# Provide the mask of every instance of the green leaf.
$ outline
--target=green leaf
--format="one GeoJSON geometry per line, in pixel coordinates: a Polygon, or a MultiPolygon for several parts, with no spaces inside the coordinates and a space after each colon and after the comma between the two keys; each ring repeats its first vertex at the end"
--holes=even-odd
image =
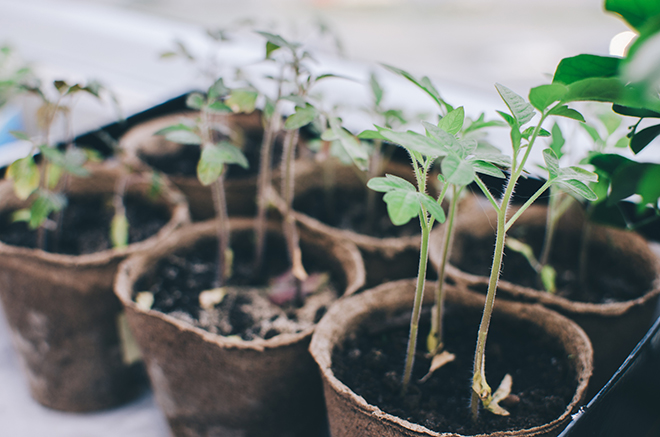
{"type": "Polygon", "coordinates": [[[335,118],[330,120],[331,129],[346,153],[347,153],[358,168],[364,171],[367,171],[367,164],[369,157],[366,149],[360,141],[340,125],[340,120],[335,118]]]}
{"type": "Polygon", "coordinates": [[[201,110],[205,104],[205,100],[203,96],[201,94],[197,93],[192,93],[187,96],[186,101],[186,106],[192,109],[201,110]]]}
{"type": "Polygon", "coordinates": [[[618,78],[604,78],[596,77],[594,78],[589,78],[573,82],[569,86],[569,91],[564,98],[564,102],[581,101],[593,101],[614,102],[618,101],[619,97],[623,95],[624,91],[624,86],[618,78]]]}
{"type": "Polygon", "coordinates": [[[220,78],[208,89],[207,94],[209,101],[214,101],[223,96],[227,95],[231,91],[224,84],[223,78],[220,78]]]}
{"type": "Polygon", "coordinates": [[[623,115],[641,118],[660,118],[660,113],[658,112],[646,109],[628,107],[617,104],[613,104],[612,108],[614,112],[623,115]]]}
{"type": "Polygon", "coordinates": [[[231,108],[236,113],[244,112],[245,113],[250,113],[254,111],[258,94],[255,90],[246,88],[231,89],[230,96],[225,100],[225,104],[231,108]]]}
{"type": "Polygon", "coordinates": [[[376,126],[380,134],[387,140],[405,148],[410,152],[416,152],[424,156],[434,158],[445,154],[446,150],[435,140],[410,130],[406,132],[396,132],[389,129],[376,126]]]}
{"type": "Polygon", "coordinates": [[[380,84],[377,79],[376,75],[372,72],[369,80],[372,93],[374,97],[374,103],[377,108],[380,104],[383,97],[383,90],[380,84]]]}
{"type": "Polygon", "coordinates": [[[66,205],[66,199],[63,195],[44,191],[40,191],[38,196],[32,204],[30,208],[30,219],[27,226],[31,229],[35,229],[41,226],[51,213],[59,211],[66,205]]]}
{"type": "Polygon", "coordinates": [[[417,192],[412,192],[396,190],[396,191],[387,192],[382,199],[386,202],[388,214],[393,224],[399,226],[406,224],[413,218],[419,215],[420,207],[420,200],[417,192]]]}
{"type": "Polygon", "coordinates": [[[30,141],[30,137],[25,133],[20,131],[12,131],[14,130],[8,132],[17,139],[20,140],[26,141],[30,141]]]}
{"type": "Polygon", "coordinates": [[[287,100],[292,102],[296,105],[295,106],[303,108],[307,105],[305,98],[299,95],[295,94],[284,96],[280,99],[287,100]]]}
{"type": "Polygon", "coordinates": [[[81,177],[86,177],[91,173],[83,166],[87,161],[87,155],[85,151],[81,149],[75,147],[71,147],[66,150],[63,159],[63,166],[65,171],[76,176],[81,177]]]}
{"type": "Polygon", "coordinates": [[[570,180],[562,181],[558,181],[557,185],[567,192],[572,193],[581,197],[585,198],[586,200],[593,201],[598,200],[598,198],[594,192],[585,184],[577,180],[572,179],[570,180]]]}
{"type": "Polygon", "coordinates": [[[613,205],[619,201],[637,193],[638,183],[645,171],[647,164],[638,163],[630,160],[629,162],[620,164],[611,175],[611,190],[607,200],[607,205],[613,205]]]}
{"type": "Polygon", "coordinates": [[[555,294],[556,292],[556,270],[552,266],[548,265],[544,265],[541,269],[540,274],[541,279],[545,289],[548,293],[555,294]]]}
{"type": "Polygon", "coordinates": [[[456,135],[462,129],[465,119],[464,108],[460,107],[450,112],[439,121],[438,126],[441,129],[451,135],[456,135]]]}
{"type": "Polygon", "coordinates": [[[416,192],[415,186],[408,181],[395,175],[387,174],[385,177],[377,177],[370,179],[367,183],[367,187],[378,192],[403,191],[416,192]]]}
{"type": "Polygon", "coordinates": [[[378,132],[373,130],[365,130],[358,134],[358,138],[361,139],[366,139],[364,140],[372,139],[387,140],[385,137],[378,132]]]}
{"type": "Polygon", "coordinates": [[[660,165],[652,164],[647,167],[639,181],[637,189],[637,193],[642,197],[643,204],[650,204],[654,207],[656,206],[660,197],[660,165]]]}
{"type": "Polygon", "coordinates": [[[127,219],[124,214],[115,214],[111,222],[110,233],[110,238],[114,249],[120,249],[128,246],[129,233],[128,232],[129,228],[129,224],[127,219]]]}
{"type": "Polygon", "coordinates": [[[609,11],[614,12],[620,15],[634,28],[639,30],[650,20],[660,15],[660,2],[653,0],[605,0],[605,9],[609,11]]]}
{"type": "Polygon", "coordinates": [[[563,134],[559,125],[555,122],[551,130],[552,141],[549,146],[555,153],[558,158],[560,158],[564,155],[562,149],[565,143],[565,138],[564,140],[563,134]]]}
{"type": "Polygon", "coordinates": [[[266,44],[266,58],[270,58],[271,54],[275,51],[281,47],[277,45],[272,43],[271,41],[267,41],[266,44]]]}
{"type": "Polygon", "coordinates": [[[384,67],[394,73],[402,76],[407,79],[428,94],[437,103],[439,107],[449,110],[453,109],[449,104],[442,99],[437,89],[433,85],[428,77],[424,77],[419,81],[412,75],[406,71],[386,64],[380,64],[384,67]]]}
{"type": "Polygon", "coordinates": [[[206,106],[206,110],[207,112],[220,114],[225,113],[230,113],[232,112],[232,108],[223,102],[218,100],[206,106]]]}
{"type": "Polygon", "coordinates": [[[479,160],[472,161],[473,170],[477,172],[498,178],[506,178],[505,174],[496,166],[488,162],[479,160]]]}
{"type": "Polygon", "coordinates": [[[543,150],[543,158],[545,162],[550,178],[551,179],[556,178],[559,174],[560,169],[559,164],[559,160],[557,156],[553,150],[549,148],[543,150]]]}
{"type": "Polygon", "coordinates": [[[535,108],[542,112],[553,103],[556,102],[561,101],[568,91],[566,86],[559,83],[554,83],[552,84],[542,85],[531,89],[529,95],[529,101],[535,108]]]}
{"type": "Polygon", "coordinates": [[[520,96],[506,87],[500,84],[496,84],[496,89],[510,110],[511,113],[521,126],[525,124],[531,120],[535,113],[533,107],[520,96]]]}
{"type": "Polygon", "coordinates": [[[587,54],[582,54],[576,56],[562,59],[559,64],[555,72],[553,79],[553,83],[559,83],[569,85],[582,80],[590,78],[609,78],[617,76],[621,59],[616,57],[599,56],[587,54]]]}
{"type": "Polygon", "coordinates": [[[560,170],[558,178],[562,180],[578,180],[584,183],[597,182],[598,178],[597,174],[577,166],[569,166],[571,167],[561,168],[560,170]]]}
{"type": "Polygon", "coordinates": [[[62,166],[51,163],[47,163],[46,174],[47,181],[45,186],[49,189],[55,189],[59,182],[61,177],[64,172],[64,170],[62,166]]]}
{"type": "Polygon", "coordinates": [[[586,122],[582,114],[576,110],[570,108],[566,105],[557,105],[550,110],[549,115],[561,116],[564,117],[576,120],[582,122],[586,122]]]}
{"type": "Polygon", "coordinates": [[[296,112],[290,115],[285,122],[284,127],[288,130],[293,130],[298,129],[310,123],[315,119],[318,114],[317,109],[307,103],[305,107],[297,107],[296,112]]]}
{"type": "Polygon", "coordinates": [[[197,175],[199,180],[202,185],[208,186],[217,180],[223,172],[225,164],[237,164],[244,168],[249,166],[247,159],[240,150],[230,143],[226,142],[221,142],[215,145],[208,145],[203,148],[197,168],[197,175]]]}
{"type": "Polygon", "coordinates": [[[439,144],[446,153],[450,149],[455,150],[459,150],[461,146],[455,136],[449,133],[439,126],[436,126],[430,123],[423,121],[422,123],[426,130],[428,134],[439,142],[439,144]]]}
{"type": "Polygon", "coordinates": [[[442,160],[441,167],[442,173],[445,177],[447,183],[453,184],[459,186],[466,186],[473,182],[475,178],[475,170],[472,165],[468,162],[460,159],[456,154],[453,153],[448,155],[442,160]]]}
{"type": "Polygon", "coordinates": [[[636,154],[640,152],[653,140],[660,135],[660,124],[651,126],[644,129],[635,133],[634,135],[630,140],[630,147],[632,151],[636,154]]]}
{"type": "Polygon", "coordinates": [[[190,131],[184,130],[175,130],[177,131],[172,131],[166,134],[165,137],[168,141],[170,141],[181,144],[200,145],[202,142],[201,138],[196,134],[190,131]]]}
{"type": "Polygon", "coordinates": [[[40,177],[39,169],[36,165],[32,156],[28,156],[17,160],[8,167],[6,173],[6,178],[12,180],[14,191],[17,197],[22,200],[25,200],[39,187],[40,177]]]}
{"type": "Polygon", "coordinates": [[[433,217],[440,223],[444,223],[446,221],[446,217],[444,211],[439,203],[434,199],[430,196],[426,194],[421,194],[421,201],[429,214],[433,217]]]}

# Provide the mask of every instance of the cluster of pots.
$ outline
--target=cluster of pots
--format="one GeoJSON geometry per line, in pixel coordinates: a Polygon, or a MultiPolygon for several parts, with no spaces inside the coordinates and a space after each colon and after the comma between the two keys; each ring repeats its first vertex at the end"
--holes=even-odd
{"type": "MultiPolygon", "coordinates": [[[[452,435],[391,414],[356,392],[336,375],[334,362],[347,340],[361,334],[385,332],[408,325],[419,256],[419,234],[380,238],[331,225],[310,204],[305,195],[315,199],[335,192],[334,205],[352,198],[362,201],[367,188],[354,169],[331,160],[320,162],[301,159],[296,161],[296,212],[304,263],[328,274],[338,296],[317,323],[297,332],[247,340],[210,332],[185,319],[136,302],[136,296],[157,280],[159,264],[168,257],[193,255],[203,243],[216,239],[210,191],[197,182],[195,175],[169,174],[157,198],[150,197],[146,180],[130,184],[129,193],[159,206],[168,219],[156,234],[119,250],[108,249],[84,255],[53,253],[0,242],[0,296],[32,395],[41,404],[59,410],[79,412],[108,408],[127,401],[145,386],[145,372],[175,436],[322,436],[329,431],[332,436],[421,436],[452,435]]],[[[515,430],[493,431],[492,435],[557,435],[577,409],[606,382],[650,326],[660,290],[658,261],[645,240],[638,235],[614,229],[596,227],[590,232],[589,249],[606,274],[595,272],[591,288],[607,287],[607,281],[633,283],[636,295],[627,300],[607,303],[576,302],[516,282],[516,273],[508,270],[499,284],[493,324],[510,324],[518,330],[540,332],[558,346],[571,376],[572,394],[566,398],[564,409],[550,421],[515,430]]],[[[487,277],[466,268],[478,243],[492,250],[493,220],[480,198],[470,197],[461,205],[447,279],[447,306],[478,315],[483,307],[487,277]]],[[[226,184],[234,254],[249,257],[253,253],[256,174],[229,175],[226,184]]],[[[124,134],[119,142],[125,153],[121,159],[147,173],[149,163],[157,168],[178,146],[152,134],[178,118],[196,116],[187,112],[145,122],[124,134]]],[[[124,167],[111,161],[94,168],[90,178],[71,180],[68,196],[84,198],[110,194],[124,167]]],[[[281,274],[286,255],[275,188],[268,226],[269,274],[281,274]]],[[[569,257],[563,250],[576,252],[569,243],[582,231],[584,217],[568,213],[558,228],[558,244],[553,256],[559,260],[569,257]]],[[[227,117],[227,123],[246,137],[262,135],[261,116],[257,113],[227,117]]],[[[545,208],[536,205],[524,214],[515,227],[531,233],[545,225],[545,208]]],[[[8,184],[0,185],[0,216],[20,207],[8,184]]],[[[444,234],[440,225],[432,236],[431,262],[437,264],[444,234]]],[[[394,163],[385,171],[406,176],[407,166],[394,163]]],[[[434,282],[427,282],[424,303],[432,306],[434,282]]]]}

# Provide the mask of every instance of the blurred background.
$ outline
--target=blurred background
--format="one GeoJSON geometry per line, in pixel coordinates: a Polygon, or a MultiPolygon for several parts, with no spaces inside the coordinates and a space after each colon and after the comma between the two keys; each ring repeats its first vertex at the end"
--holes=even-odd
{"type": "MultiPolygon", "coordinates": [[[[549,82],[559,59],[581,53],[620,54],[626,40],[626,26],[621,20],[602,11],[602,0],[554,0],[545,2],[522,0],[65,0],[0,0],[0,45],[7,44],[44,79],[86,80],[96,78],[116,93],[124,116],[139,112],[175,96],[204,86],[205,80],[196,67],[182,59],[161,59],[160,54],[173,48],[178,39],[199,56],[217,56],[227,66],[256,66],[264,56],[264,40],[245,28],[245,20],[252,20],[251,28],[264,29],[315,45],[318,68],[365,80],[373,69],[383,77],[391,104],[432,110],[433,104],[413,86],[376,65],[382,62],[406,69],[416,76],[428,75],[450,102],[482,111],[501,106],[493,86],[496,81],[525,96],[530,87],[549,82]],[[235,38],[217,49],[204,34],[206,30],[224,29],[235,38]]],[[[38,405],[29,396],[10,342],[4,320],[0,324],[0,434],[16,437],[85,437],[89,436],[158,437],[168,436],[167,425],[149,393],[127,406],[102,413],[76,415],[54,412],[38,405]]],[[[93,130],[117,118],[112,107],[92,101],[76,106],[74,134],[93,130]]],[[[336,104],[360,104],[369,95],[362,85],[348,84],[338,95],[336,104]]]]}

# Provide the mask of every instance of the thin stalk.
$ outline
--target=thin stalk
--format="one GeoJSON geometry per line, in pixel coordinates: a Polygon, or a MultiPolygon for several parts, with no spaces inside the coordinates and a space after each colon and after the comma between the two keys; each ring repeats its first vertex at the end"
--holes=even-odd
{"type": "MultiPolygon", "coordinates": [[[[381,165],[382,159],[381,155],[382,141],[378,139],[373,141],[374,149],[369,162],[368,175],[368,180],[381,175],[381,165]]],[[[369,232],[373,232],[376,213],[376,199],[377,201],[376,191],[368,189],[367,192],[365,229],[369,232]]]]}
{"type": "Polygon", "coordinates": [[[428,247],[430,231],[427,221],[427,216],[426,211],[422,208],[420,215],[420,220],[422,235],[420,251],[420,256],[417,281],[408,341],[406,359],[402,384],[402,397],[406,392],[411,379],[418,334],[423,297],[428,257],[428,247]]]}
{"type": "Polygon", "coordinates": [[[271,163],[272,159],[271,155],[272,147],[276,133],[279,129],[280,117],[279,113],[276,108],[273,114],[267,125],[262,142],[257,192],[257,204],[258,210],[255,225],[255,233],[256,237],[255,248],[255,259],[254,272],[261,272],[265,249],[265,242],[266,216],[268,205],[268,200],[266,195],[271,179],[271,163]]]}
{"type": "Polygon", "coordinates": [[[540,264],[543,266],[547,265],[550,259],[550,255],[557,225],[560,219],[573,201],[570,196],[565,196],[562,200],[561,193],[557,192],[555,196],[555,188],[551,186],[550,197],[550,201],[548,207],[546,223],[546,231],[540,258],[539,259],[540,264]],[[562,203],[559,203],[559,199],[561,199],[562,203]]]}
{"type": "Polygon", "coordinates": [[[216,212],[217,224],[218,246],[218,266],[216,274],[216,283],[218,287],[223,286],[226,282],[228,270],[227,260],[230,244],[230,230],[224,184],[224,170],[223,173],[211,186],[214,208],[216,212]]]}
{"type": "Polygon", "coordinates": [[[436,344],[436,350],[432,353],[436,353],[442,349],[443,341],[443,325],[442,321],[444,308],[444,283],[446,272],[446,265],[448,261],[454,231],[453,224],[457,208],[458,199],[461,189],[452,184],[452,198],[450,204],[449,214],[445,226],[445,231],[442,258],[438,270],[438,285],[436,291],[435,315],[432,319],[434,323],[432,330],[435,334],[436,344]]]}
{"type": "Polygon", "coordinates": [[[508,221],[505,226],[505,231],[508,231],[515,222],[543,193],[546,190],[552,185],[552,181],[546,181],[546,183],[529,198],[516,212],[508,221]]]}

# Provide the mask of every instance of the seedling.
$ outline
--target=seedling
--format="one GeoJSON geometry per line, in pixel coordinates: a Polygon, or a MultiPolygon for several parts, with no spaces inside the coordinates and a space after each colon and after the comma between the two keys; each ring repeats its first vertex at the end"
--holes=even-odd
{"type": "Polygon", "coordinates": [[[190,94],[187,99],[187,106],[199,111],[199,116],[193,125],[179,124],[168,127],[156,132],[156,135],[164,135],[166,139],[176,143],[198,145],[202,148],[197,167],[197,178],[203,186],[211,186],[214,210],[217,219],[218,251],[218,263],[216,283],[218,287],[225,285],[227,278],[231,276],[232,254],[230,247],[230,231],[225,192],[224,181],[227,165],[236,164],[244,168],[249,166],[247,159],[240,149],[228,141],[217,139],[228,132],[223,132],[225,125],[214,123],[213,114],[225,114],[232,111],[227,101],[231,97],[231,92],[224,84],[222,79],[218,79],[208,90],[205,96],[197,93],[190,94]]]}

